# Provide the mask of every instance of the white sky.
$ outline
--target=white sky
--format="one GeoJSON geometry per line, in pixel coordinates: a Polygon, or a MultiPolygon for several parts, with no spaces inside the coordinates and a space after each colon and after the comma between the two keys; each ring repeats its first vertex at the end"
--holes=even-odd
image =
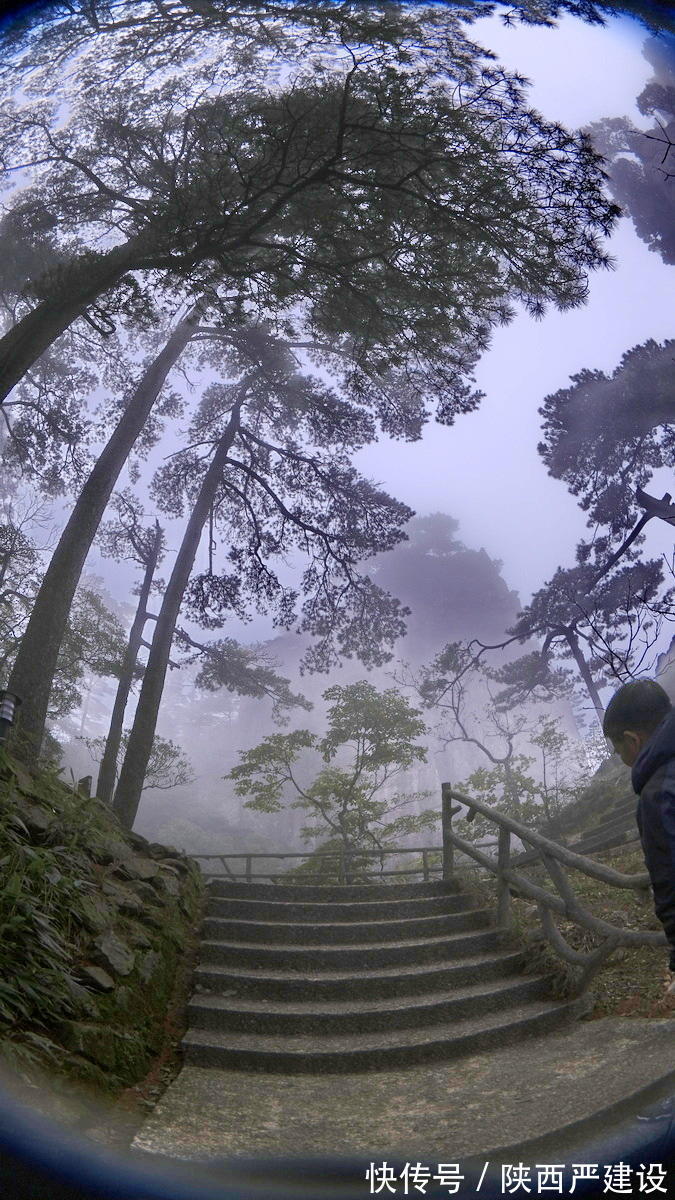
{"type": "MultiPolygon", "coordinates": [[[[430,424],[422,441],[413,445],[384,440],[357,455],[360,468],[418,511],[444,510],[459,519],[462,540],[504,561],[503,575],[524,601],[561,565],[573,564],[575,544],[584,533],[585,519],[563,483],[550,478],[535,448],[540,438],[538,409],[547,394],[566,386],[570,376],[584,367],[613,371],[625,350],[651,337],[659,340],[673,336],[675,268],[667,266],[636,237],[630,219],[622,219],[609,244],[617,269],[592,275],[589,301],[581,308],[563,314],[552,311],[539,323],[524,314],[495,332],[491,348],[480,363],[476,381],[486,394],[479,411],[460,417],[452,428],[430,424]]],[[[628,115],[639,127],[645,124],[634,101],[653,71],[641,53],[645,30],[630,21],[612,18],[604,29],[565,17],[556,28],[505,26],[497,17],[473,25],[474,40],[496,51],[503,65],[531,79],[530,101],[545,117],[578,128],[606,116],[628,115]]],[[[651,533],[650,547],[669,550],[668,532],[662,524],[651,533]]]]}

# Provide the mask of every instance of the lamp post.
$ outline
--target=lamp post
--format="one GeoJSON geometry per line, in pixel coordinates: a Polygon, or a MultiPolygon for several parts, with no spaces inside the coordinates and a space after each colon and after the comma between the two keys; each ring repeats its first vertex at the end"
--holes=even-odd
{"type": "Polygon", "coordinates": [[[8,739],[9,733],[15,722],[17,711],[21,703],[20,697],[6,690],[0,690],[0,745],[4,744],[8,739]]]}

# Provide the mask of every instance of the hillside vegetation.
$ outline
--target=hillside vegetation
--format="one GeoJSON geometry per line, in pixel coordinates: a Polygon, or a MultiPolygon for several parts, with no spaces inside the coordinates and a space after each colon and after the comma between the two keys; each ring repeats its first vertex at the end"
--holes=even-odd
{"type": "Polygon", "coordinates": [[[29,1089],[29,1099],[41,1101],[46,1078],[52,1095],[48,1108],[69,1121],[81,1115],[83,1094],[111,1098],[144,1078],[159,1056],[166,1058],[175,1035],[177,984],[180,989],[200,907],[201,881],[198,866],[179,852],[123,831],[110,810],[95,798],[86,798],[67,786],[53,773],[30,774],[0,751],[0,1062],[29,1089]]]}

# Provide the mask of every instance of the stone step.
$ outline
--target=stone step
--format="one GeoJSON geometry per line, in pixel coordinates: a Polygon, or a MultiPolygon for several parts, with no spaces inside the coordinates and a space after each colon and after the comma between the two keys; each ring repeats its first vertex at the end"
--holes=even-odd
{"type": "Polygon", "coordinates": [[[639,846],[639,839],[626,838],[622,837],[616,837],[585,848],[584,853],[589,857],[596,859],[607,852],[620,848],[635,848],[639,846]]]}
{"type": "Polygon", "coordinates": [[[626,814],[613,817],[611,820],[603,821],[589,829],[582,835],[583,839],[627,829],[637,830],[637,824],[634,811],[626,814]]]}
{"type": "Polygon", "coordinates": [[[333,1000],[375,1000],[413,995],[443,988],[449,990],[475,983],[503,978],[518,971],[522,967],[523,956],[520,950],[495,951],[451,962],[398,965],[395,970],[386,967],[369,969],[366,974],[326,969],[317,974],[309,965],[305,976],[296,972],[266,968],[257,964],[251,969],[232,965],[202,964],[196,969],[195,980],[197,988],[210,993],[243,998],[264,998],[291,1002],[301,1000],[321,1002],[333,1000]]]}
{"type": "Polygon", "coordinates": [[[208,896],[257,899],[280,899],[294,901],[315,901],[336,902],[366,900],[382,900],[384,895],[387,899],[408,898],[422,898],[456,894],[461,890],[458,882],[454,880],[444,881],[438,880],[427,883],[336,885],[263,884],[234,882],[227,879],[210,877],[208,881],[208,896]]]}
{"type": "Polygon", "coordinates": [[[351,1033],[378,1033],[383,1030],[416,1028],[433,1024],[453,1023],[525,1001],[550,996],[550,983],[542,977],[518,977],[469,985],[455,990],[450,996],[446,990],[379,1000],[359,1000],[287,1002],[264,1000],[246,1000],[222,996],[195,996],[188,1005],[188,1022],[191,1029],[209,1029],[267,1035],[300,1035],[317,1037],[318,1043],[328,1037],[351,1033]]]}
{"type": "Polygon", "coordinates": [[[478,954],[485,950],[491,950],[501,945],[505,936],[505,931],[493,928],[478,932],[459,933],[427,938],[407,939],[392,943],[338,944],[310,947],[285,944],[230,942],[219,940],[203,940],[201,944],[201,964],[216,963],[231,965],[254,965],[267,968],[276,966],[296,971],[312,972],[322,968],[335,969],[339,968],[369,971],[372,967],[437,961],[478,954]]]}
{"type": "MultiPolygon", "coordinates": [[[[233,897],[211,896],[207,903],[206,913],[207,917],[217,917],[258,921],[287,921],[306,923],[351,922],[422,917],[437,914],[466,911],[476,905],[470,895],[449,893],[430,897],[336,902],[302,902],[280,899],[261,900],[233,897]]],[[[281,889],[276,889],[277,896],[281,889]]]]}
{"type": "Polygon", "coordinates": [[[293,1074],[331,1072],[353,1072],[393,1068],[424,1062],[437,1062],[502,1046],[531,1034],[542,1033],[556,1028],[587,1011],[588,1002],[530,1001],[499,1012],[479,1015],[457,1024],[450,1023],[405,1030],[389,1029],[384,1031],[323,1038],[319,1044],[315,1038],[304,1036],[266,1036],[202,1029],[188,1031],[183,1040],[186,1063],[207,1067],[293,1074]]]}
{"type": "Polygon", "coordinates": [[[440,936],[457,932],[484,928],[492,924],[493,914],[490,909],[473,909],[465,912],[410,918],[371,921],[366,923],[356,922],[322,923],[290,923],[285,921],[259,922],[248,920],[207,917],[202,923],[202,934],[205,939],[214,941],[277,944],[310,947],[322,947],[347,944],[362,944],[367,942],[384,943],[440,936]]]}
{"type": "Polygon", "coordinates": [[[603,833],[597,833],[587,834],[583,841],[577,842],[577,846],[604,846],[606,842],[615,841],[615,845],[620,845],[622,841],[630,841],[639,840],[640,836],[638,830],[637,824],[631,824],[631,826],[617,826],[613,829],[608,829],[603,833]]]}

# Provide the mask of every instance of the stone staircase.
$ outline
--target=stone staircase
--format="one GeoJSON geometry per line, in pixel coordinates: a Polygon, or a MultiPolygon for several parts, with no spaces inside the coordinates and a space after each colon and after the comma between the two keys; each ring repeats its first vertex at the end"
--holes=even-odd
{"type": "Polygon", "coordinates": [[[607,817],[589,829],[574,843],[570,842],[570,848],[579,853],[591,855],[639,839],[635,815],[638,798],[634,796],[618,803],[607,817]]]}
{"type": "Polygon", "coordinates": [[[327,886],[244,884],[219,879],[210,881],[195,993],[187,1009],[189,1026],[183,1044],[188,1065],[291,1074],[366,1071],[445,1061],[459,1055],[501,1047],[526,1036],[558,1028],[586,1011],[586,1000],[563,1002],[552,998],[546,977],[522,974],[522,953],[494,923],[490,910],[481,909],[453,882],[388,885],[327,886]]]}
{"type": "MultiPolygon", "coordinates": [[[[570,850],[589,857],[620,846],[639,842],[639,835],[635,816],[637,801],[635,795],[618,802],[606,816],[583,832],[568,831],[564,844],[570,850]]],[[[512,865],[517,868],[527,867],[540,862],[537,850],[528,850],[513,857],[512,865]]],[[[556,841],[561,841],[559,827],[552,831],[543,825],[540,832],[556,841]]]]}

